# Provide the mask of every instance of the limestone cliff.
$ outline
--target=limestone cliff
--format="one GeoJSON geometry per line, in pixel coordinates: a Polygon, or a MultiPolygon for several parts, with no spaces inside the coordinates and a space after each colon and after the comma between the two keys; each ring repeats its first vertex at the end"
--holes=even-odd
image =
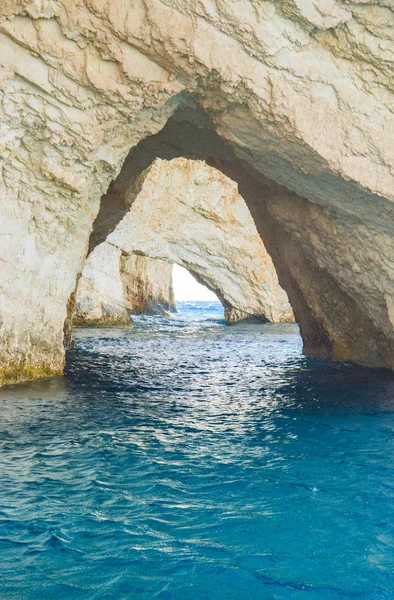
{"type": "Polygon", "coordinates": [[[74,325],[80,327],[132,327],[132,319],[129,314],[163,314],[167,311],[175,311],[175,305],[172,284],[172,265],[163,261],[142,256],[133,256],[125,255],[120,248],[116,247],[109,243],[105,242],[95,248],[86,261],[77,289],[74,325]]]}
{"type": "Polygon", "coordinates": [[[0,6],[0,276],[0,382],[11,381],[61,373],[64,365],[63,332],[68,303],[84,263],[89,243],[92,248],[107,237],[125,215],[136,194],[139,175],[157,158],[183,157],[206,160],[237,181],[293,307],[307,353],[394,368],[394,123],[393,64],[394,14],[390,0],[241,0],[237,2],[201,0],[78,1],[72,0],[4,0],[0,6]]]}
{"type": "Polygon", "coordinates": [[[76,304],[74,319],[74,326],[117,327],[132,327],[132,321],[125,300],[121,270],[121,250],[107,243],[102,243],[90,255],[86,263],[77,287],[76,304]]]}
{"type": "Polygon", "coordinates": [[[125,298],[129,311],[133,314],[159,315],[163,316],[170,312],[176,312],[176,309],[172,279],[172,264],[162,260],[145,256],[135,255],[128,255],[123,253],[121,261],[121,271],[125,298]]]}

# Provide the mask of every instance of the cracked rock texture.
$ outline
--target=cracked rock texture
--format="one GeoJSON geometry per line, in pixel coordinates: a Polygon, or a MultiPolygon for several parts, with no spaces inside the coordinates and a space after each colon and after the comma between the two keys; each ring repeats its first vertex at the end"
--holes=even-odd
{"type": "Polygon", "coordinates": [[[392,0],[192,0],[3,0],[0,5],[0,164],[0,383],[62,373],[64,363],[63,328],[69,303],[88,251],[115,229],[134,201],[139,174],[157,158],[167,159],[179,157],[204,159],[237,181],[293,307],[304,342],[304,351],[313,355],[354,361],[367,365],[394,368],[394,179],[393,60],[394,16],[392,0]]]}
{"type": "Polygon", "coordinates": [[[84,267],[77,289],[75,314],[73,320],[75,326],[108,327],[132,327],[132,321],[130,314],[156,314],[163,315],[166,311],[175,311],[175,304],[172,283],[172,265],[163,261],[142,256],[130,255],[125,254],[120,248],[105,242],[96,247],[89,256],[84,267]]]}
{"type": "Polygon", "coordinates": [[[293,321],[294,317],[285,292],[279,284],[273,263],[262,242],[249,211],[234,182],[204,162],[181,158],[170,161],[158,159],[140,175],[137,185],[139,191],[127,214],[106,240],[127,254],[136,253],[178,264],[185,268],[218,296],[224,306],[226,320],[231,322],[255,318],[270,322],[293,321]]]}

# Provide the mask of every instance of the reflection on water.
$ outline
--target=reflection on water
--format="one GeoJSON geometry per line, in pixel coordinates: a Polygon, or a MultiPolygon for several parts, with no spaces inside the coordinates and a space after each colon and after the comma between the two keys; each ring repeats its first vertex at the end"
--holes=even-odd
{"type": "Polygon", "coordinates": [[[69,353],[66,377],[14,386],[1,390],[0,481],[0,599],[58,599],[228,599],[394,599],[394,380],[392,374],[305,358],[301,354],[301,343],[294,326],[224,325],[217,305],[188,306],[169,319],[138,317],[133,331],[103,330],[78,331],[78,348],[69,353]]]}

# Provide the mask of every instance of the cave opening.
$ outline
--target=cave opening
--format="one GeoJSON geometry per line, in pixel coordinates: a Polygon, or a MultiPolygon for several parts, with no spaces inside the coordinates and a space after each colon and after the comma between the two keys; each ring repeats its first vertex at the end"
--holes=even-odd
{"type": "MultiPolygon", "coordinates": [[[[209,291],[207,298],[218,300],[222,304],[227,322],[250,321],[274,322],[293,321],[294,316],[286,294],[279,284],[275,266],[264,245],[253,218],[236,182],[207,160],[183,158],[154,158],[152,163],[130,182],[130,173],[136,170],[135,162],[128,166],[129,156],[120,174],[104,197],[91,239],[91,250],[87,263],[96,272],[104,270],[105,255],[116,263],[110,269],[118,281],[118,269],[125,293],[127,310],[132,314],[164,314],[175,309],[173,294],[168,285],[168,264],[175,264],[191,273],[188,287],[202,285],[209,291]],[[118,223],[113,219],[109,227],[108,213],[111,208],[112,220],[116,211],[118,223]]],[[[101,287],[85,281],[84,275],[78,287],[101,287]]],[[[109,282],[102,294],[104,304],[110,284],[109,282]]],[[[176,130],[187,126],[181,121],[176,130]]],[[[193,299],[188,288],[188,300],[193,299]]],[[[92,301],[92,307],[100,303],[92,301]]],[[[89,278],[96,279],[92,272],[89,278]]],[[[138,153],[135,158],[142,160],[138,153]]]]}
{"type": "Polygon", "coordinates": [[[207,301],[220,302],[220,300],[215,292],[211,290],[205,285],[199,282],[192,272],[185,268],[177,264],[173,264],[173,270],[172,274],[173,278],[173,286],[175,303],[189,301],[207,301]]]}
{"type": "MultiPolygon", "coordinates": [[[[107,239],[111,239],[111,243],[118,243],[117,229],[126,219],[131,207],[135,206],[148,173],[158,161],[169,162],[184,159],[184,173],[193,168],[192,163],[201,161],[230,181],[242,197],[242,202],[257,230],[256,235],[263,239],[268,235],[270,248],[264,251],[276,279],[275,285],[279,288],[277,268],[272,253],[276,248],[269,223],[265,228],[261,226],[267,220],[261,198],[271,194],[263,175],[256,179],[257,172],[242,158],[238,157],[229,143],[219,136],[211,119],[192,95],[186,95],[181,101],[176,111],[159,132],[144,139],[131,149],[118,176],[111,184],[106,194],[102,197],[99,211],[93,227],[89,245],[90,252],[107,239]]],[[[215,292],[224,307],[227,321],[232,322],[249,318],[249,310],[245,311],[243,306],[236,306],[225,290],[235,286],[231,280],[219,285],[209,276],[210,265],[199,265],[198,269],[187,256],[178,261],[179,256],[151,247],[148,252],[145,247],[137,252],[177,263],[190,270],[201,283],[215,292]]],[[[257,315],[264,321],[294,320],[294,315],[285,292],[281,289],[282,293],[286,298],[278,311],[272,306],[273,302],[267,296],[265,304],[272,304],[268,308],[264,305],[263,309],[253,308],[253,316],[257,315]],[[284,311],[287,316],[283,318],[284,311]]],[[[160,227],[162,222],[175,217],[167,210],[165,204],[157,201],[153,227],[160,227]]],[[[249,270],[255,279],[259,260],[251,261],[244,269],[244,276],[249,270]]],[[[186,177],[171,185],[184,188],[186,194],[190,180],[186,177]]],[[[206,255],[214,253],[216,248],[205,248],[206,255]]],[[[146,229],[152,229],[152,219],[146,222],[146,229]]],[[[159,189],[162,182],[157,177],[154,183],[159,189]]],[[[245,281],[237,281],[236,285],[241,288],[245,285],[245,281]]],[[[186,235],[184,246],[192,246],[186,235]]],[[[195,214],[202,211],[201,207],[193,207],[195,214]]],[[[151,195],[156,193],[151,186],[151,195]]]]}
{"type": "MultiPolygon", "coordinates": [[[[247,144],[240,139],[224,139],[226,134],[215,121],[215,115],[210,108],[209,116],[193,96],[189,95],[181,99],[176,110],[159,132],[146,137],[131,149],[119,173],[102,197],[89,242],[90,253],[107,239],[116,244],[119,229],[136,203],[147,175],[158,161],[199,161],[217,170],[235,183],[248,208],[271,261],[279,285],[285,292],[292,319],[298,323],[303,342],[303,352],[320,358],[334,357],[364,362],[366,355],[368,361],[377,363],[381,345],[384,351],[385,340],[381,338],[378,349],[369,332],[372,326],[369,320],[364,319],[356,298],[348,295],[333,276],[309,253],[310,245],[302,240],[309,236],[308,223],[313,221],[316,209],[311,203],[263,174],[261,166],[256,164],[247,144]],[[355,324],[353,315],[358,315],[355,324]]],[[[216,292],[224,307],[227,322],[247,320],[250,315],[238,310],[217,292],[216,286],[211,286],[200,270],[197,275],[205,285],[216,292]]],[[[155,216],[155,227],[174,217],[159,202],[155,216]]],[[[188,267],[188,261],[180,261],[172,255],[163,256],[155,250],[150,256],[188,267]]],[[[268,318],[266,310],[260,315],[262,319],[275,322],[280,320],[272,313],[268,318]]],[[[153,196],[160,191],[160,185],[152,185],[151,190],[153,196]]],[[[148,229],[154,236],[156,228],[150,223],[148,229]]],[[[253,268],[246,268],[245,273],[251,273],[253,268]]],[[[140,254],[150,254],[143,249],[140,254]]],[[[174,187],[174,193],[180,192],[174,187]]]]}

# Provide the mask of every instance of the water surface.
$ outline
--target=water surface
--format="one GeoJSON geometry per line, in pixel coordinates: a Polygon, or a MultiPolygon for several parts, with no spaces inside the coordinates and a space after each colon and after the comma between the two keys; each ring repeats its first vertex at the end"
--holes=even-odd
{"type": "Polygon", "coordinates": [[[305,358],[301,354],[301,342],[295,326],[224,325],[218,304],[181,304],[181,311],[169,319],[139,317],[133,330],[93,330],[77,331],[78,348],[69,353],[66,377],[9,387],[0,391],[0,600],[85,599],[236,600],[262,599],[297,600],[352,599],[385,600],[394,598],[394,379],[389,373],[305,358]]]}

